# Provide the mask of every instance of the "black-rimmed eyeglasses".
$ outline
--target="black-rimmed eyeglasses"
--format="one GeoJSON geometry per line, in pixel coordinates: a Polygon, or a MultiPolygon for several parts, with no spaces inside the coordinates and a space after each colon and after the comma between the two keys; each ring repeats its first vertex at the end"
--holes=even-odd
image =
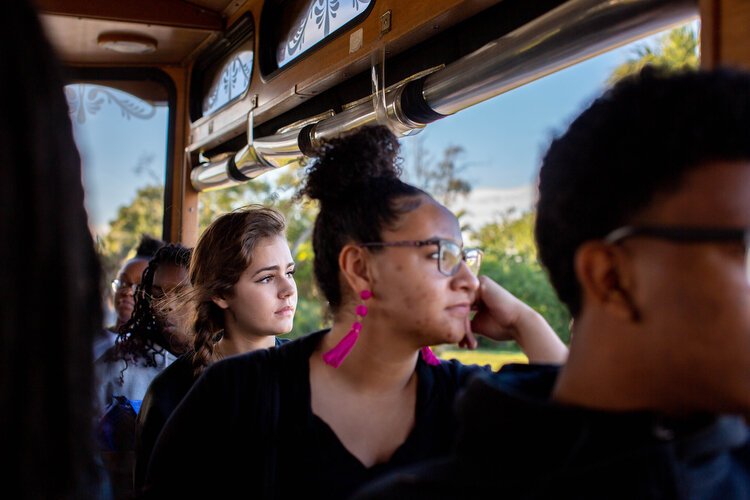
{"type": "Polygon", "coordinates": [[[130,289],[133,294],[135,294],[138,286],[138,284],[132,283],[117,279],[114,279],[111,283],[112,292],[116,293],[120,290],[130,289]]]}
{"type": "Polygon", "coordinates": [[[360,244],[361,247],[419,247],[433,245],[438,246],[437,257],[437,264],[439,272],[447,276],[454,276],[458,271],[462,262],[466,262],[467,266],[473,275],[477,276],[481,265],[483,253],[480,249],[474,248],[463,249],[456,243],[450,240],[442,239],[430,239],[428,240],[384,242],[373,242],[360,244]]]}
{"type": "Polygon", "coordinates": [[[745,247],[745,266],[746,274],[750,279],[750,228],[727,228],[705,227],[661,226],[623,226],[609,233],[604,239],[610,243],[617,243],[631,237],[645,237],[662,239],[679,243],[708,243],[712,242],[727,243],[743,243],[745,247]]]}

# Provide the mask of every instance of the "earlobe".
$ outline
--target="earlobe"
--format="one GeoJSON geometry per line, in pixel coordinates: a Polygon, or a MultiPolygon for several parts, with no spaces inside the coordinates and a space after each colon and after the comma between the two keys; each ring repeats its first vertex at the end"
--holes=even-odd
{"type": "Polygon", "coordinates": [[[622,320],[629,321],[638,321],[640,315],[632,297],[632,281],[626,259],[620,248],[604,242],[592,241],[583,244],[576,253],[575,260],[575,269],[578,280],[581,285],[584,301],[592,302],[612,315],[622,320]]]}
{"type": "Polygon", "coordinates": [[[229,305],[226,300],[222,297],[218,296],[215,296],[210,299],[214,302],[214,303],[220,307],[220,308],[225,310],[229,308],[229,305]]]}

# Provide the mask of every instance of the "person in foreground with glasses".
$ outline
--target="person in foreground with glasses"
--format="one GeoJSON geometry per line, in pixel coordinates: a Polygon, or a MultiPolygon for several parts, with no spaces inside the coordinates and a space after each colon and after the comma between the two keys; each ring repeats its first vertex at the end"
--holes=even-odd
{"type": "Polygon", "coordinates": [[[463,248],[457,217],[424,192],[400,180],[397,166],[398,140],[384,126],[360,130],[323,146],[301,193],[321,203],[313,234],[315,276],[333,314],[333,326],[271,350],[258,351],[215,363],[207,369],[169,419],[157,442],[147,471],[145,498],[184,493],[229,499],[245,493],[256,498],[345,498],[367,481],[398,467],[448,452],[456,432],[452,408],[454,395],[480,367],[438,361],[428,346],[447,343],[475,344],[472,330],[497,339],[517,339],[532,361],[561,363],[568,350],[540,315],[487,278],[477,278],[482,252],[463,248]],[[196,457],[201,457],[201,477],[221,477],[216,481],[191,481],[196,457]],[[196,429],[211,427],[210,439],[194,439],[196,429]],[[471,307],[479,309],[470,325],[471,307]]]}
{"type": "Polygon", "coordinates": [[[106,466],[110,474],[115,498],[129,498],[133,496],[133,471],[135,456],[135,440],[136,418],[141,403],[151,381],[163,370],[188,349],[188,338],[179,328],[179,322],[169,314],[164,314],[158,304],[177,291],[187,282],[187,272],[191,251],[179,244],[169,244],[159,249],[151,260],[143,273],[141,285],[137,289],[133,313],[130,319],[121,329],[115,345],[106,351],[94,364],[96,379],[96,406],[99,412],[97,439],[106,466]]]}
{"type": "Polygon", "coordinates": [[[664,75],[648,67],[638,76],[621,82],[588,107],[550,147],[541,167],[535,232],[540,256],[559,295],[574,317],[569,359],[563,368],[517,366],[474,379],[458,401],[459,439],[453,455],[404,470],[368,486],[355,499],[398,498],[514,498],[741,499],[750,498],[750,452],[746,419],[750,414],[750,281],[748,273],[748,230],[750,226],[750,75],[723,70],[664,75]]]}

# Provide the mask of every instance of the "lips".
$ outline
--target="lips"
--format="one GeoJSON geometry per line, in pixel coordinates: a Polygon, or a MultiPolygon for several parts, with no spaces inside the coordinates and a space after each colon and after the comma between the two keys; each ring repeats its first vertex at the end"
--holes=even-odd
{"type": "Polygon", "coordinates": [[[274,312],[276,315],[285,316],[289,316],[294,314],[294,308],[291,306],[287,306],[274,312]]]}
{"type": "Polygon", "coordinates": [[[446,308],[449,314],[456,316],[464,317],[470,313],[471,309],[471,304],[467,302],[465,303],[461,303],[450,306],[446,308]]]}

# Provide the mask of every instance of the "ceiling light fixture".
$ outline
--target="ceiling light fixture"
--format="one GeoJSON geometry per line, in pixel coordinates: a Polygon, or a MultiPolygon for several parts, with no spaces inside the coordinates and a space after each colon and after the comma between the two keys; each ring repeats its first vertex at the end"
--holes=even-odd
{"type": "Polygon", "coordinates": [[[98,45],[102,48],[120,53],[131,54],[145,54],[154,52],[157,47],[157,40],[150,37],[138,34],[128,33],[120,33],[111,32],[100,34],[97,39],[98,45]]]}

